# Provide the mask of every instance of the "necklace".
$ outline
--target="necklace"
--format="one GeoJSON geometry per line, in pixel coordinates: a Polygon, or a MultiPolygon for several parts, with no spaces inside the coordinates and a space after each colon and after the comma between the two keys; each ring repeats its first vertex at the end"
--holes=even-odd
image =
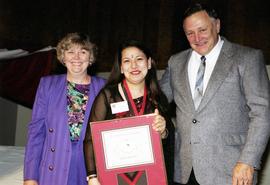
{"type": "Polygon", "coordinates": [[[80,85],[89,84],[91,83],[91,77],[88,75],[85,76],[85,77],[81,79],[79,78],[80,79],[74,78],[73,77],[68,75],[67,78],[68,81],[76,84],[82,84],[80,85]]]}
{"type": "Polygon", "coordinates": [[[142,102],[143,98],[144,97],[139,97],[135,99],[134,98],[135,104],[138,104],[142,102]]]}

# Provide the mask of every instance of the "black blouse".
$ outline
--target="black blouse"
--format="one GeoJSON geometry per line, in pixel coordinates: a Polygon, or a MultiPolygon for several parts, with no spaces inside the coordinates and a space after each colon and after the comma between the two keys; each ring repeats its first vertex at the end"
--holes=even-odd
{"type": "MultiPolygon", "coordinates": [[[[128,117],[135,116],[131,105],[128,101],[129,111],[122,113],[116,114],[112,114],[110,104],[112,103],[124,101],[118,89],[118,85],[114,85],[102,89],[99,94],[96,98],[93,104],[90,116],[89,122],[116,119],[114,118],[128,117]]],[[[169,132],[168,138],[163,139],[163,148],[166,167],[167,170],[168,182],[172,182],[174,153],[174,128],[173,124],[168,116],[170,114],[163,114],[159,111],[162,116],[166,119],[166,127],[169,132]]],[[[90,124],[88,124],[85,137],[84,144],[84,149],[86,165],[88,175],[95,174],[96,172],[94,155],[92,143],[90,124]]],[[[144,109],[144,114],[149,114],[154,112],[156,106],[151,103],[147,96],[145,111],[144,109]]],[[[136,105],[137,109],[141,108],[142,101],[142,97],[138,97],[140,98],[133,99],[136,105]]],[[[162,93],[162,97],[166,102],[166,97],[162,93]]],[[[126,93],[123,88],[124,93],[126,93]]]]}

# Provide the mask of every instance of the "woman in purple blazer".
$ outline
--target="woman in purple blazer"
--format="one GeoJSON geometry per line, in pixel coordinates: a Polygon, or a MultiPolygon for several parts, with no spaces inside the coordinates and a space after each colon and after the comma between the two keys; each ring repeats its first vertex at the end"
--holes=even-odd
{"type": "Polygon", "coordinates": [[[86,35],[77,33],[69,33],[57,44],[57,57],[67,69],[67,74],[43,77],[40,82],[37,92],[32,114],[32,119],[28,127],[28,139],[25,153],[24,168],[24,185],[86,185],[86,171],[83,150],[83,142],[90,110],[95,97],[103,86],[106,81],[101,78],[87,75],[87,68],[92,65],[95,60],[95,46],[86,35]]]}

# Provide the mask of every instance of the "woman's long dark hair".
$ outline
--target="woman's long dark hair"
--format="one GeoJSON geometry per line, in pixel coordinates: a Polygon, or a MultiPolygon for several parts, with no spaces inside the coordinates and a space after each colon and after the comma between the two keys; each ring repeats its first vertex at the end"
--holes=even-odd
{"type": "Polygon", "coordinates": [[[116,54],[114,63],[109,77],[107,83],[105,87],[108,86],[115,85],[119,83],[124,79],[124,75],[121,72],[121,65],[122,51],[127,48],[131,47],[135,47],[142,51],[148,59],[151,58],[151,68],[149,69],[145,78],[145,82],[148,92],[148,96],[149,100],[153,106],[158,108],[158,109],[164,113],[166,112],[168,107],[167,106],[168,103],[164,102],[163,103],[165,96],[162,92],[160,87],[159,86],[157,78],[156,69],[156,65],[152,55],[151,51],[140,42],[135,40],[132,40],[125,42],[121,45],[119,47],[116,54]],[[160,97],[163,96],[162,98],[160,97]]]}

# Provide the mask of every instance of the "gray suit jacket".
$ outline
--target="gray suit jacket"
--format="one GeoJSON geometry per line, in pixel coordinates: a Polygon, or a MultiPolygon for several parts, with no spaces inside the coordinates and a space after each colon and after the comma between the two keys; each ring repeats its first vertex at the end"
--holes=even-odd
{"type": "Polygon", "coordinates": [[[203,98],[196,112],[191,93],[188,77],[187,69],[188,63],[191,53],[191,49],[184,51],[172,56],[169,61],[168,66],[160,82],[162,89],[170,101],[175,101],[176,105],[176,125],[175,158],[175,181],[181,183],[187,183],[192,167],[193,167],[197,181],[202,185],[224,185],[231,184],[232,180],[232,170],[237,161],[240,161],[251,165],[258,169],[260,168],[260,160],[267,144],[270,132],[270,116],[269,99],[270,93],[269,80],[261,51],[231,43],[224,38],[224,43],[222,49],[210,79],[203,98]]]}

